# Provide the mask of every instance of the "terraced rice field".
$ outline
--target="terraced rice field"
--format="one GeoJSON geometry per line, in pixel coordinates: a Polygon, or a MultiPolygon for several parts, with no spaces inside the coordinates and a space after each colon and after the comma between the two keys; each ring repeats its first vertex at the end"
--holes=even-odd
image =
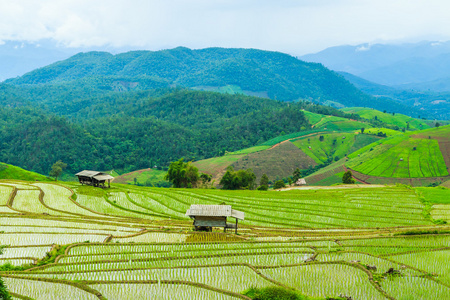
{"type": "MultiPolygon", "coordinates": [[[[0,257],[0,275],[16,299],[61,299],[61,294],[70,299],[250,299],[243,293],[250,288],[279,287],[296,290],[309,297],[321,299],[343,295],[358,299],[450,299],[450,274],[447,267],[450,254],[450,226],[436,225],[433,216],[434,205],[440,210],[441,201],[432,204],[427,197],[437,194],[425,189],[417,190],[405,187],[334,188],[272,192],[145,188],[118,185],[106,190],[95,190],[73,184],[65,186],[46,183],[0,182],[0,217],[0,243],[7,246],[0,257]],[[210,233],[192,232],[192,223],[184,214],[191,204],[219,204],[224,202],[245,213],[245,220],[241,222],[238,235],[217,230],[210,233]]],[[[445,199],[446,189],[438,192],[445,199]]]]}

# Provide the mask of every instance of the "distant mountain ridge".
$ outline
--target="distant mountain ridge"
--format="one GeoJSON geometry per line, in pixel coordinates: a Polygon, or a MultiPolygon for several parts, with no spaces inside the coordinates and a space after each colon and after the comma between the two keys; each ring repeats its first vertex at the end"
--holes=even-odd
{"type": "Polygon", "coordinates": [[[333,70],[347,72],[377,83],[385,85],[397,85],[427,82],[450,77],[450,41],[444,42],[435,42],[423,41],[425,42],[402,44],[362,44],[354,46],[343,46],[331,47],[317,53],[302,56],[299,58],[306,61],[322,63],[325,66],[333,70]]]}

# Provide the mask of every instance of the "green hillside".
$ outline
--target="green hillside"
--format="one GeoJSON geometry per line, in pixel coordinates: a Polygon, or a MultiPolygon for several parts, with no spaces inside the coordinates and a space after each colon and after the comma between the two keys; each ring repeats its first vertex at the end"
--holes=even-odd
{"type": "Polygon", "coordinates": [[[280,136],[263,143],[261,145],[225,154],[227,155],[194,162],[201,172],[212,174],[217,182],[218,182],[228,166],[232,166],[235,170],[244,169],[251,169],[256,173],[258,180],[264,172],[272,180],[274,180],[292,176],[293,171],[298,168],[308,173],[314,171],[314,167],[322,167],[334,161],[340,160],[348,154],[383,138],[375,135],[360,134],[360,130],[355,130],[349,131],[348,124],[354,124],[353,127],[367,126],[368,124],[349,120],[344,118],[325,116],[304,112],[308,119],[312,120],[316,116],[320,116],[320,119],[330,119],[327,126],[339,129],[342,125],[342,130],[336,131],[329,129],[317,129],[280,136]]]}
{"type": "Polygon", "coordinates": [[[426,129],[431,127],[430,125],[434,126],[434,122],[414,118],[398,113],[394,114],[390,113],[386,113],[376,110],[366,108],[356,107],[352,107],[350,108],[342,108],[341,110],[347,113],[351,113],[356,114],[368,120],[375,119],[399,128],[404,128],[410,130],[421,130],[426,129]]]}
{"type": "Polygon", "coordinates": [[[27,181],[51,181],[52,179],[40,174],[22,169],[22,168],[8,164],[2,163],[0,163],[0,179],[26,180],[27,181]]]}
{"type": "Polygon", "coordinates": [[[346,164],[347,167],[360,173],[373,177],[402,178],[413,178],[444,177],[449,176],[450,158],[450,126],[444,126],[442,127],[407,133],[393,136],[365,147],[349,155],[350,160],[346,164]]]}

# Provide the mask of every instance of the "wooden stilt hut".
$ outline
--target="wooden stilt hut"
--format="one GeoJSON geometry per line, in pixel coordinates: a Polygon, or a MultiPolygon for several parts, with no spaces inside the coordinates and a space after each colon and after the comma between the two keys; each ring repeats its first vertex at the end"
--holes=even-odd
{"type": "Polygon", "coordinates": [[[110,183],[114,178],[114,177],[108,174],[101,172],[97,171],[85,170],[84,170],[74,175],[78,177],[79,181],[82,185],[86,184],[87,185],[91,185],[97,187],[105,187],[105,183],[107,182],[108,183],[108,187],[110,187],[110,183]]]}
{"type": "Polygon", "coordinates": [[[186,215],[193,219],[195,223],[193,223],[195,230],[199,230],[212,231],[212,227],[223,227],[225,233],[227,229],[235,229],[235,233],[237,234],[238,224],[238,220],[244,220],[245,213],[243,212],[232,209],[230,205],[191,205],[190,209],[187,210],[186,215]],[[227,217],[235,218],[235,224],[231,223],[227,223],[227,217]]]}

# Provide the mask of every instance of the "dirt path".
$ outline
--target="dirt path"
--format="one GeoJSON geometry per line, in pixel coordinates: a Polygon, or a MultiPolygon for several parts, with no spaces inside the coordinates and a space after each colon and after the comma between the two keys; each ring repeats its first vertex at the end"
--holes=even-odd
{"type": "MultiPolygon", "coordinates": [[[[356,178],[352,172],[352,178],[367,185],[369,185],[371,184],[361,179],[356,178]]],[[[345,171],[345,172],[349,171],[349,170],[345,165],[344,163],[343,167],[345,171]]]]}

